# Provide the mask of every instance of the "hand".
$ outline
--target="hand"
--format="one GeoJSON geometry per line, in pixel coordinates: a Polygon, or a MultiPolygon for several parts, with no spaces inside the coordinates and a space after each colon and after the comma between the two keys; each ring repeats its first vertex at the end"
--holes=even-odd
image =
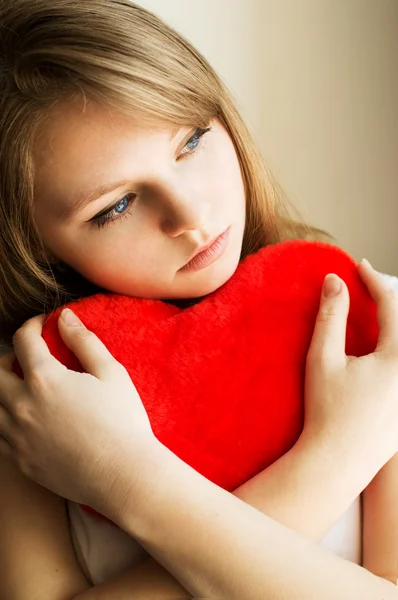
{"type": "Polygon", "coordinates": [[[360,460],[360,468],[369,470],[369,480],[398,451],[398,296],[375,270],[364,260],[358,267],[360,275],[377,305],[377,312],[380,331],[377,348],[374,353],[363,357],[350,357],[345,354],[346,325],[349,306],[349,295],[345,283],[335,275],[330,275],[326,278],[317,321],[307,359],[305,386],[305,422],[302,436],[305,440],[312,439],[333,441],[336,448],[336,441],[343,450],[339,456],[353,454],[360,460]],[[327,288],[330,284],[341,285],[341,290],[337,295],[326,297],[327,288]]]}
{"type": "Polygon", "coordinates": [[[145,408],[126,370],[112,356],[98,338],[84,327],[79,319],[75,325],[66,323],[65,317],[76,316],[66,309],[58,320],[59,331],[65,343],[76,355],[86,373],[70,371],[52,356],[41,335],[44,316],[36,317],[26,322],[14,337],[14,351],[24,373],[24,381],[12,372],[10,359],[4,359],[0,367],[0,453],[10,458],[25,475],[59,495],[74,501],[91,505],[98,495],[103,497],[110,493],[117,478],[121,464],[128,460],[132,470],[142,468],[143,457],[155,440],[145,408]]]}

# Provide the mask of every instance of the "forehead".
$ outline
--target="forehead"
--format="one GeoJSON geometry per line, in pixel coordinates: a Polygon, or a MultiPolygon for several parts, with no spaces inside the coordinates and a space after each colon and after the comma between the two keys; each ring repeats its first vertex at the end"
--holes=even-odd
{"type": "Polygon", "coordinates": [[[89,160],[92,153],[98,156],[111,155],[115,146],[128,143],[130,147],[138,146],[149,145],[154,141],[158,143],[161,138],[167,136],[173,128],[169,125],[163,123],[147,122],[140,116],[135,117],[123,114],[111,109],[88,101],[83,107],[79,104],[71,102],[62,104],[52,111],[40,128],[35,145],[35,159],[40,167],[44,166],[48,163],[55,164],[61,155],[63,161],[89,160]]]}
{"type": "Polygon", "coordinates": [[[82,190],[93,186],[93,181],[97,185],[102,182],[109,183],[109,176],[116,180],[132,177],[138,173],[142,175],[146,165],[153,164],[157,156],[161,157],[170,142],[170,136],[174,129],[171,125],[145,122],[141,119],[119,113],[114,110],[89,102],[84,107],[80,104],[70,102],[58,106],[47,118],[40,129],[34,146],[34,158],[36,170],[35,184],[37,199],[51,197],[63,203],[82,190]]]}

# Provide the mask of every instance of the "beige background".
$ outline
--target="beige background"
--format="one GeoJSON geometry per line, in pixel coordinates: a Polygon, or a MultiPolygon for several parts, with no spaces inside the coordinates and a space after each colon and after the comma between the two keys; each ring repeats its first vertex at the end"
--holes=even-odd
{"type": "Polygon", "coordinates": [[[358,259],[365,255],[378,269],[398,275],[398,0],[138,0],[139,4],[157,13],[192,41],[212,63],[232,91],[257,140],[270,167],[292,201],[310,222],[328,230],[337,237],[340,244],[358,259]]]}

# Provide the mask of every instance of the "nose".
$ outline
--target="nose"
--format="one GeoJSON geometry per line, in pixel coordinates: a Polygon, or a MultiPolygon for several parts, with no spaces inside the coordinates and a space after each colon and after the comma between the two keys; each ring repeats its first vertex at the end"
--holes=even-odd
{"type": "Polygon", "coordinates": [[[211,203],[198,193],[191,190],[183,189],[170,188],[162,190],[161,207],[161,229],[171,237],[177,237],[186,231],[198,230],[206,226],[211,208],[211,203]]]}

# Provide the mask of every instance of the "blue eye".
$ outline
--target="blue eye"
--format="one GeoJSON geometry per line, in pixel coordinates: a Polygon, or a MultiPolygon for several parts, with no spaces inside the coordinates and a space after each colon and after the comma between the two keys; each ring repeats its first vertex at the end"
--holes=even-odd
{"type": "MultiPolygon", "coordinates": [[[[120,218],[127,217],[130,212],[131,205],[133,204],[135,197],[134,193],[128,194],[119,201],[109,210],[91,219],[90,222],[95,224],[99,229],[112,222],[118,221],[120,218]]],[[[180,155],[181,156],[194,154],[195,152],[201,144],[201,138],[212,129],[209,126],[208,128],[197,128],[194,133],[189,139],[185,145],[180,155]]]]}
{"type": "Polygon", "coordinates": [[[197,128],[194,133],[185,145],[183,150],[182,155],[187,154],[193,153],[197,149],[200,144],[201,137],[212,129],[209,127],[204,129],[202,128],[197,128]]]}
{"type": "Polygon", "coordinates": [[[194,137],[193,135],[187,143],[185,146],[191,150],[193,150],[198,146],[200,138],[198,134],[198,132],[195,132],[194,137]]]}
{"type": "Polygon", "coordinates": [[[119,219],[128,215],[132,204],[135,198],[135,194],[132,193],[128,194],[112,207],[111,209],[104,213],[98,215],[91,220],[99,229],[103,227],[111,222],[119,219]]]}
{"type": "Polygon", "coordinates": [[[116,204],[113,210],[119,214],[122,214],[126,209],[129,205],[129,201],[126,195],[121,201],[116,204]]]}

